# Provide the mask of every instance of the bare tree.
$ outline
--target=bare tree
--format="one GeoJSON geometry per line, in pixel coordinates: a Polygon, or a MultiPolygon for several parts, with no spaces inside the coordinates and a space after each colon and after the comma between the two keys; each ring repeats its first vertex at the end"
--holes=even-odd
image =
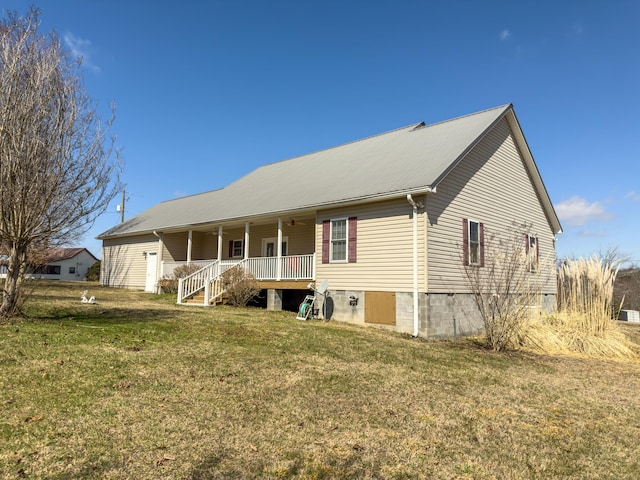
{"type": "Polygon", "coordinates": [[[631,255],[628,254],[621,251],[618,246],[610,246],[605,250],[600,249],[596,256],[596,257],[600,259],[604,265],[610,266],[613,268],[619,268],[623,266],[631,263],[631,255]]]}
{"type": "Polygon", "coordinates": [[[0,316],[8,317],[16,314],[29,251],[34,248],[66,244],[81,237],[91,226],[120,188],[117,152],[113,150],[114,139],[107,137],[114,115],[103,125],[97,114],[95,104],[86,94],[80,73],[81,59],[74,59],[63,48],[55,32],[45,35],[38,33],[39,11],[32,7],[24,18],[11,11],[0,23],[0,244],[9,256],[7,273],[0,308],[0,316]]]}
{"type": "Polygon", "coordinates": [[[530,236],[528,227],[514,225],[513,234],[497,237],[488,232],[484,248],[484,262],[483,266],[465,265],[466,282],[471,291],[484,325],[487,343],[494,351],[500,351],[514,345],[526,321],[530,319],[534,310],[540,306],[540,299],[544,286],[555,280],[552,274],[552,260],[538,257],[537,249],[527,248],[530,236]]]}

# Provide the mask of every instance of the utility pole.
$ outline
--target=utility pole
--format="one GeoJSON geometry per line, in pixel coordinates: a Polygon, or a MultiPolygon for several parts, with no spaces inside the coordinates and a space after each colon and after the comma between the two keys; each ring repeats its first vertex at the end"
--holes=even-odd
{"type": "Polygon", "coordinates": [[[117,205],[117,209],[121,214],[121,223],[124,223],[125,219],[125,191],[123,188],[122,193],[122,200],[120,205],[117,205]]]}

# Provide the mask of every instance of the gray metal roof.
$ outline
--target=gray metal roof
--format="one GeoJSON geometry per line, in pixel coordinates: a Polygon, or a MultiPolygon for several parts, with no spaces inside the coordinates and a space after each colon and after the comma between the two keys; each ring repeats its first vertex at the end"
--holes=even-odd
{"type": "Polygon", "coordinates": [[[363,201],[427,191],[435,187],[462,158],[507,112],[512,111],[511,104],[498,107],[428,126],[420,123],[317,152],[260,167],[222,189],[216,190],[160,203],[129,220],[101,234],[98,238],[122,236],[232,221],[265,215],[314,209],[359,200],[363,201]]]}

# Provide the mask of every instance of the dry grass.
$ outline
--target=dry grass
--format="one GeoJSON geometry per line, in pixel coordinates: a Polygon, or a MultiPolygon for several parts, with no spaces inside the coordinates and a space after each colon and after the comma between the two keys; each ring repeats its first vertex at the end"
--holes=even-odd
{"type": "MultiPolygon", "coordinates": [[[[527,479],[532,478],[633,479],[640,470],[640,364],[539,356],[522,353],[493,353],[468,340],[458,344],[422,341],[376,329],[329,322],[298,322],[291,313],[250,309],[177,307],[172,298],[89,286],[89,293],[98,298],[98,305],[79,304],[81,287],[70,284],[52,284],[28,305],[32,317],[0,326],[0,477],[152,479],[267,478],[358,478],[527,479]]],[[[637,341],[640,337],[640,326],[624,325],[637,341]]]]}
{"type": "Polygon", "coordinates": [[[535,352],[553,355],[569,355],[603,359],[637,361],[640,351],[637,342],[632,341],[620,328],[618,323],[609,319],[610,325],[606,331],[597,334],[581,331],[575,327],[576,321],[582,324],[583,318],[579,316],[568,316],[564,313],[559,313],[528,325],[523,336],[522,344],[525,348],[535,352]]]}
{"type": "Polygon", "coordinates": [[[614,284],[618,269],[595,256],[588,259],[567,259],[558,270],[558,311],[565,317],[562,322],[573,327],[577,331],[595,335],[604,333],[612,328],[613,298],[614,284]]]}
{"type": "Polygon", "coordinates": [[[558,312],[528,324],[522,334],[522,343],[525,348],[538,352],[554,355],[561,354],[620,360],[637,360],[639,351],[638,345],[629,339],[619,328],[619,322],[612,321],[613,305],[613,292],[617,269],[597,257],[587,259],[567,260],[558,270],[558,312]]]}

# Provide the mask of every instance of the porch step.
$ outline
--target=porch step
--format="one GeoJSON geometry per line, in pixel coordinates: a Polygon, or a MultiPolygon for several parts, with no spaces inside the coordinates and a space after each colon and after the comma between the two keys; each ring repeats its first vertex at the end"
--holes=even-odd
{"type": "Polygon", "coordinates": [[[194,304],[203,305],[204,301],[204,292],[201,292],[189,298],[184,300],[183,302],[189,304],[194,304]]]}
{"type": "MultiPolygon", "coordinates": [[[[205,296],[204,297],[204,292],[199,292],[199,293],[187,299],[183,300],[183,303],[195,305],[203,305],[205,296]]],[[[227,295],[223,295],[219,297],[213,302],[210,304],[213,306],[227,303],[228,299],[227,295]]]]}

